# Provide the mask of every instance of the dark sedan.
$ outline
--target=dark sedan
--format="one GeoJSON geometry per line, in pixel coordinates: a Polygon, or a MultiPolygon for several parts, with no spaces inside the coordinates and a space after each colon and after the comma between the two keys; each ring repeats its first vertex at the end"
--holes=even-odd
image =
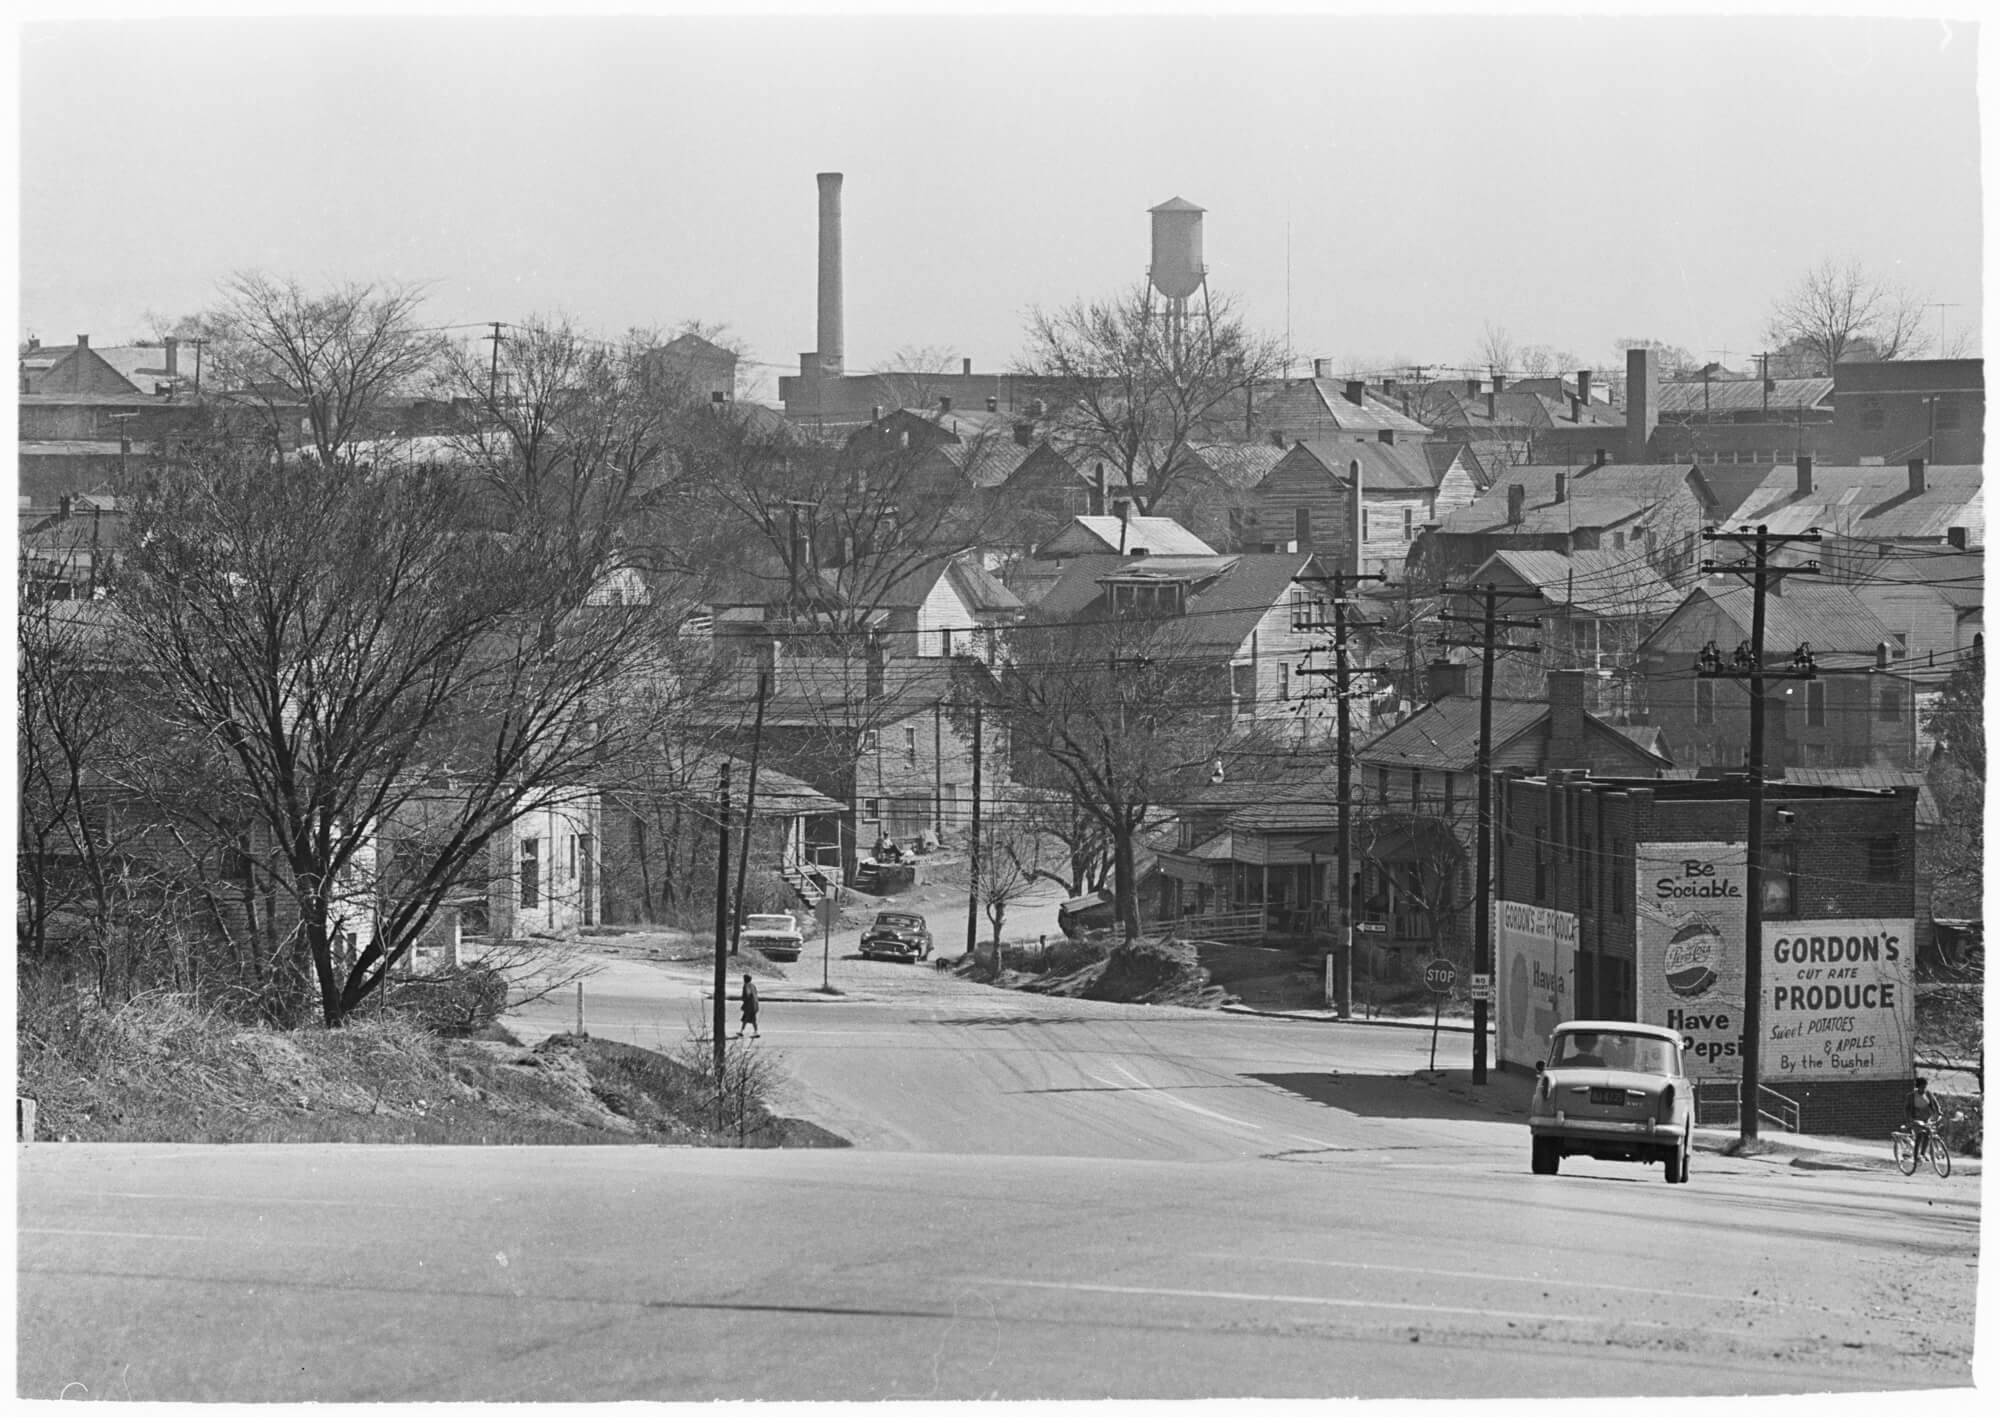
{"type": "Polygon", "coordinates": [[[876,957],[909,961],[927,958],[932,951],[932,938],[926,922],[922,916],[911,913],[885,911],[879,913],[862,934],[859,951],[865,959],[876,957]]]}

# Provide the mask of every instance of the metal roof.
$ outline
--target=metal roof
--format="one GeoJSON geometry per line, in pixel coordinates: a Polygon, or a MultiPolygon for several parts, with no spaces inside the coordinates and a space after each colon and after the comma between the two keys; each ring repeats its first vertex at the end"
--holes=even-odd
{"type": "Polygon", "coordinates": [[[1924,491],[1911,493],[1909,464],[1897,462],[1859,466],[1813,466],[1813,491],[1800,494],[1797,465],[1788,462],[1774,467],[1731,519],[1785,533],[1816,529],[1842,536],[1890,540],[1943,541],[1954,526],[1966,528],[1975,544],[1986,540],[1985,468],[1974,464],[1929,464],[1924,469],[1924,491]]]}
{"type": "Polygon", "coordinates": [[[1762,379],[1670,382],[1658,387],[1657,412],[1661,419],[1701,416],[1733,416],[1740,413],[1770,411],[1774,418],[1790,415],[1800,408],[1830,410],[1834,381],[1829,377],[1773,379],[1774,388],[1766,395],[1762,379]]]}
{"type": "MultiPolygon", "coordinates": [[[[1538,589],[1548,604],[1574,608],[1594,615],[1627,618],[1669,614],[1681,603],[1682,595],[1647,562],[1643,552],[1598,549],[1566,552],[1547,550],[1498,550],[1486,564],[1498,562],[1510,569],[1524,584],[1538,589]]],[[[1486,578],[1484,565],[1469,578],[1474,584],[1486,578]]]]}

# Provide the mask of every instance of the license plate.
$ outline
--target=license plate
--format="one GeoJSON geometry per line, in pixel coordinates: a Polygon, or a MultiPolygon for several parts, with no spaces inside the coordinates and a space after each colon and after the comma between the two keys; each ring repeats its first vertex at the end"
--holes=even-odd
{"type": "Polygon", "coordinates": [[[1627,1101],[1625,1089],[1594,1087],[1590,1091],[1590,1100],[1593,1105],[1602,1106],[1624,1106],[1627,1101]]]}

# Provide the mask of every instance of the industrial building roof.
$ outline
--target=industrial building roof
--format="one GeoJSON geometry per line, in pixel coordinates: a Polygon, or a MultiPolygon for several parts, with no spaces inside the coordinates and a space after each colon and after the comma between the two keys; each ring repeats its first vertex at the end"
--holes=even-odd
{"type": "Polygon", "coordinates": [[[1671,381],[1658,385],[1657,409],[1660,419],[1689,420],[1704,417],[1731,417],[1743,413],[1770,411],[1774,415],[1792,416],[1799,408],[1830,410],[1834,381],[1829,377],[1773,379],[1768,394],[1762,379],[1671,381]]]}

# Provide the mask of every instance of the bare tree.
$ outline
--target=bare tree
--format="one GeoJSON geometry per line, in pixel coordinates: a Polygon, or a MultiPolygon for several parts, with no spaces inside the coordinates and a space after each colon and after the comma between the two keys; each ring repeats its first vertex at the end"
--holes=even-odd
{"type": "Polygon", "coordinates": [[[1490,371],[1504,373],[1514,367],[1518,348],[1512,334],[1504,327],[1486,319],[1482,325],[1482,331],[1470,362],[1476,366],[1482,365],[1490,371]]]}
{"type": "Polygon", "coordinates": [[[1008,631],[1008,656],[995,674],[967,664],[962,673],[962,703],[984,705],[990,726],[1007,730],[1017,780],[1058,789],[1110,839],[1113,890],[1127,939],[1139,936],[1136,860],[1137,837],[1167,804],[1178,802],[1207,777],[1229,732],[1227,671],[1190,648],[1185,625],[1147,615],[1121,615],[1085,622],[1032,620],[1008,631]]]}
{"type": "Polygon", "coordinates": [[[223,283],[223,302],[202,318],[219,387],[263,410],[269,436],[286,442],[289,420],[302,416],[309,445],[323,465],[333,465],[349,456],[351,445],[366,434],[368,417],[391,395],[417,391],[429,383],[440,348],[435,332],[422,327],[423,287],[412,284],[349,282],[312,293],[293,279],[279,279],[252,271],[239,273],[223,283]]]}
{"type": "Polygon", "coordinates": [[[1813,374],[1830,375],[1837,362],[1860,355],[1879,360],[1918,357],[1929,347],[1923,320],[1924,296],[1866,271],[1857,260],[1827,258],[1806,272],[1770,306],[1765,333],[1775,345],[1795,345],[1814,363],[1813,374]]]}
{"type": "Polygon", "coordinates": [[[599,761],[649,731],[664,680],[634,673],[663,659],[655,606],[604,603],[593,594],[617,562],[615,548],[593,528],[568,524],[560,501],[497,530],[487,524],[470,478],[438,466],[388,470],[340,459],[298,476],[275,476],[258,452],[219,442],[160,467],[142,498],[121,610],[157,687],[154,714],[187,745],[214,796],[236,804],[255,843],[246,864],[297,927],[286,936],[314,982],[324,1023],[336,1027],[383,983],[467,877],[481,874],[489,842],[528,810],[591,784],[599,761]],[[350,955],[344,942],[371,876],[380,877],[372,940],[350,955]],[[375,860],[379,839],[397,837],[389,862],[375,860]]]}
{"type": "Polygon", "coordinates": [[[887,392],[892,407],[922,410],[937,407],[942,385],[940,377],[956,372],[959,358],[954,350],[945,346],[904,346],[891,355],[888,367],[876,376],[887,392]]]}
{"type": "Polygon", "coordinates": [[[1051,444],[1077,462],[1101,461],[1119,478],[1119,490],[1141,512],[1149,515],[1180,479],[1206,474],[1190,445],[1225,436],[1240,423],[1244,400],[1259,382],[1277,376],[1284,362],[1281,343],[1250,329],[1228,296],[1211,294],[1207,310],[1178,318],[1149,286],[1142,283],[1110,298],[1030,311],[1021,375],[1052,410],[1051,444]]]}

